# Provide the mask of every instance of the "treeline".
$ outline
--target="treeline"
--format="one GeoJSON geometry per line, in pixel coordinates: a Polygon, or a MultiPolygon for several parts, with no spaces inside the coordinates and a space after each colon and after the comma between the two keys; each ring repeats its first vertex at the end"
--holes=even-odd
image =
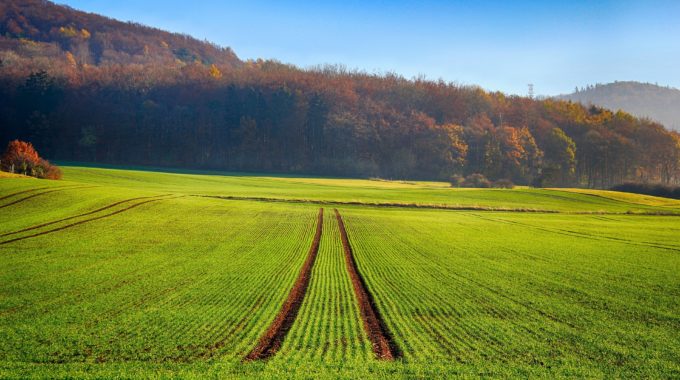
{"type": "MultiPolygon", "coordinates": [[[[305,70],[273,61],[251,61],[234,64],[216,64],[204,59],[123,63],[103,62],[91,64],[75,63],[63,45],[56,46],[63,54],[54,56],[40,50],[50,43],[42,41],[33,54],[11,48],[0,51],[0,144],[15,139],[31,141],[41,153],[53,160],[71,160],[95,162],[248,171],[289,172],[329,175],[448,180],[455,175],[481,174],[493,182],[503,178],[518,184],[541,186],[582,186],[607,188],[625,182],[680,183],[680,137],[660,125],[625,113],[558,100],[537,100],[488,92],[479,88],[423,79],[408,80],[395,74],[375,75],[328,66],[305,70]]],[[[76,31],[84,28],[76,22],[70,24],[76,31]]],[[[53,25],[64,24],[68,19],[60,20],[53,25]]]]}
{"type": "Polygon", "coordinates": [[[579,185],[602,188],[627,181],[677,183],[680,179],[680,138],[660,125],[619,112],[554,100],[535,100],[486,92],[478,88],[423,80],[407,80],[395,75],[378,76],[328,67],[305,71],[273,62],[258,61],[216,75],[207,65],[194,64],[181,67],[95,67],[79,71],[75,81],[70,72],[33,73],[23,77],[2,75],[1,100],[2,140],[21,139],[33,142],[39,150],[52,159],[235,170],[314,173],[318,174],[402,178],[446,179],[455,174],[480,173],[493,180],[507,178],[519,184],[546,186],[579,185]]]}
{"type": "Polygon", "coordinates": [[[672,186],[660,184],[627,183],[612,186],[611,190],[625,192],[656,196],[668,198],[680,199],[680,186],[672,186]]]}

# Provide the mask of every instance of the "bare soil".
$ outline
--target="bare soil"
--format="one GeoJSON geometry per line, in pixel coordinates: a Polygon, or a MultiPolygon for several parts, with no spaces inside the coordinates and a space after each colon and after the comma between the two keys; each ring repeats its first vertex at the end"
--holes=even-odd
{"type": "Polygon", "coordinates": [[[266,360],[275,354],[280,348],[288,332],[292,326],[298,313],[304,299],[311,277],[311,272],[317,256],[322,234],[323,224],[323,207],[319,211],[316,232],[306,260],[288,296],[281,309],[268,329],[260,338],[256,347],[243,359],[247,361],[260,360],[266,360]]]}
{"type": "Polygon", "coordinates": [[[396,344],[393,340],[386,325],[380,315],[375,302],[371,294],[368,290],[364,279],[358,270],[357,266],[342,218],[337,209],[335,209],[336,218],[339,226],[343,248],[344,248],[347,270],[350,276],[358,303],[363,324],[377,358],[383,360],[393,360],[401,356],[401,352],[396,344]]]}

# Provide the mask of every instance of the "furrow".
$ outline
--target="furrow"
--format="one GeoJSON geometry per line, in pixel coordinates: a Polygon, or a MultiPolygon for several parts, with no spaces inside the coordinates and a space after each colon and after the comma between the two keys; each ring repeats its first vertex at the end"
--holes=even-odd
{"type": "Polygon", "coordinates": [[[352,281],[356,297],[359,304],[361,314],[367,334],[373,346],[374,352],[378,359],[389,360],[393,360],[401,355],[397,346],[394,342],[387,328],[378,311],[374,300],[368,291],[366,286],[365,281],[359,272],[357,266],[342,218],[337,209],[334,209],[340,231],[343,248],[345,252],[346,263],[348,272],[352,281]]]}
{"type": "Polygon", "coordinates": [[[306,293],[310,281],[312,269],[318,253],[322,233],[323,223],[323,208],[321,208],[318,215],[316,233],[307,258],[293,287],[290,292],[289,295],[282,308],[268,329],[261,337],[256,347],[246,356],[245,360],[249,361],[254,360],[265,360],[274,355],[278,350],[294,322],[306,293]]]}

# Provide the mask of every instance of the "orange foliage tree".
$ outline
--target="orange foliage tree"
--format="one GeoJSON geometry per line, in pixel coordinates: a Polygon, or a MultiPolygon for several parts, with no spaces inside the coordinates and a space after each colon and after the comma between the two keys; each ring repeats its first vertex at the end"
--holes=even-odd
{"type": "Polygon", "coordinates": [[[0,165],[2,169],[13,173],[17,172],[26,175],[34,176],[39,178],[56,179],[60,179],[62,175],[60,169],[41,158],[30,142],[15,140],[9,143],[5,152],[0,161],[0,165]]]}

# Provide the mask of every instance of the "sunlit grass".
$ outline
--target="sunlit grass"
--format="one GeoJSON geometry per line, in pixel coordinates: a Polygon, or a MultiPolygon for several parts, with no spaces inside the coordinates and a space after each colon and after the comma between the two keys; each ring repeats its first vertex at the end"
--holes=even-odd
{"type": "Polygon", "coordinates": [[[498,377],[557,376],[670,378],[679,374],[680,323],[680,218],[673,216],[626,216],[627,211],[652,213],[673,208],[676,201],[620,193],[556,189],[451,189],[435,183],[409,183],[367,180],[180,173],[65,167],[63,181],[6,177],[0,185],[0,245],[0,377],[167,377],[334,378],[490,376],[498,377]],[[227,200],[194,196],[211,195],[342,201],[390,202],[556,209],[557,215],[510,212],[457,211],[334,205],[326,207],[324,233],[306,298],[280,352],[267,362],[241,362],[277,314],[297,275],[311,243],[319,204],[227,200]],[[347,273],[332,207],[340,207],[362,275],[404,357],[394,362],[377,362],[365,335],[347,273]],[[599,211],[603,214],[574,215],[599,211]]]}

